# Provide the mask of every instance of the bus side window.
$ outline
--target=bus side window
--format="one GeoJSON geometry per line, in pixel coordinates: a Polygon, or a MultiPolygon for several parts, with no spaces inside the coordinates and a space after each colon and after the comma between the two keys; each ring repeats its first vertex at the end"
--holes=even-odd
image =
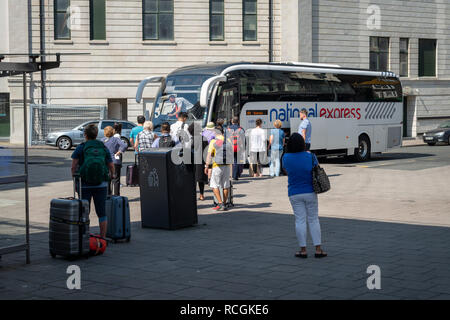
{"type": "Polygon", "coordinates": [[[340,81],[329,81],[329,82],[333,89],[336,97],[335,101],[346,102],[351,102],[355,101],[355,97],[356,93],[354,89],[349,83],[340,81]]]}

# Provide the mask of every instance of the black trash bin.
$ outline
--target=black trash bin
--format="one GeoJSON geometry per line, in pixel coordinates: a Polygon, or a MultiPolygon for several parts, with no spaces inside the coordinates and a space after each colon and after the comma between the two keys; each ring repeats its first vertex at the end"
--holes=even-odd
{"type": "Polygon", "coordinates": [[[194,171],[194,166],[189,164],[180,164],[176,165],[171,159],[171,149],[155,149],[139,153],[139,170],[141,215],[142,227],[155,228],[172,229],[171,230],[194,225],[198,222],[196,198],[196,191],[194,171]]]}

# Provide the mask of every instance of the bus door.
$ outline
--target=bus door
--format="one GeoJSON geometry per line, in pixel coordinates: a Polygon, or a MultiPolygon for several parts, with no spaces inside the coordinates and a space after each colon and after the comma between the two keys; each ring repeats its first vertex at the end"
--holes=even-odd
{"type": "Polygon", "coordinates": [[[221,84],[218,89],[216,98],[214,102],[213,112],[212,116],[211,121],[216,122],[216,120],[220,118],[224,120],[225,125],[230,125],[233,117],[240,115],[239,92],[239,88],[238,83],[235,79],[231,79],[225,83],[221,84]]]}

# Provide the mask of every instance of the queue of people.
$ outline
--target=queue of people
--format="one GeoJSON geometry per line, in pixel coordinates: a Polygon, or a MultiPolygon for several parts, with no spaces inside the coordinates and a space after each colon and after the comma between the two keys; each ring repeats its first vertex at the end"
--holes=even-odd
{"type": "MultiPolygon", "coordinates": [[[[307,225],[315,247],[315,258],[327,257],[321,246],[321,232],[318,214],[318,199],[312,185],[312,170],[318,163],[317,158],[309,151],[311,144],[311,124],[307,118],[307,111],[303,109],[300,114],[302,122],[298,130],[289,137],[287,144],[281,121],[276,119],[268,140],[260,118],[255,121],[255,128],[245,131],[239,124],[239,118],[235,116],[225,132],[223,119],[218,119],[216,124],[209,122],[203,131],[198,123],[186,124],[187,114],[183,112],[177,112],[177,121],[171,125],[167,122],[161,124],[161,133],[158,137],[153,131],[153,124],[142,116],[138,116],[138,126],[133,129],[130,139],[136,153],[153,148],[170,148],[178,145],[189,146],[194,158],[201,153],[200,161],[195,160],[195,180],[198,185],[200,193],[198,200],[205,201],[205,187],[208,182],[217,202],[213,209],[217,211],[226,211],[230,209],[231,179],[238,180],[241,176],[245,162],[246,149],[245,142],[247,136],[249,143],[248,147],[250,167],[249,171],[250,177],[262,177],[262,165],[267,164],[267,150],[271,151],[269,170],[271,177],[278,177],[282,168],[286,171],[288,178],[288,194],[295,218],[295,229],[300,249],[294,256],[307,259],[306,245],[307,225]],[[203,158],[203,152],[207,148],[207,156],[203,158]],[[194,143],[195,140],[203,143],[194,143]]],[[[104,128],[105,137],[101,142],[97,140],[98,128],[94,125],[88,125],[84,131],[86,142],[79,145],[72,155],[72,174],[80,173],[82,177],[82,198],[89,201],[93,199],[100,226],[100,236],[105,237],[107,225],[105,206],[107,194],[120,195],[120,173],[122,166],[122,156],[128,146],[120,138],[121,124],[104,128]]]]}

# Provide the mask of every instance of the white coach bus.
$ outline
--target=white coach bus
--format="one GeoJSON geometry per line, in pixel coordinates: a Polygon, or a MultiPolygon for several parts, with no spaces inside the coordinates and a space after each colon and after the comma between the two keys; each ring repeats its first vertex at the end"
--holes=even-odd
{"type": "Polygon", "coordinates": [[[240,116],[241,126],[245,129],[254,128],[256,118],[262,118],[264,128],[271,129],[275,120],[280,120],[286,133],[296,132],[300,123],[300,109],[307,109],[312,126],[312,134],[311,149],[318,155],[352,155],[359,161],[367,161],[372,153],[384,152],[390,148],[400,146],[402,142],[402,119],[403,105],[402,87],[398,76],[391,72],[376,72],[367,70],[342,68],[337,65],[298,63],[215,63],[179,68],[166,76],[145,78],[140,84],[137,91],[136,101],[140,103],[145,85],[151,82],[160,82],[161,86],[149,113],[157,131],[161,123],[166,121],[170,123],[176,121],[176,116],[170,116],[176,108],[189,114],[189,121],[202,120],[204,127],[207,122],[222,118],[226,124],[230,123],[233,116],[240,116]]]}

